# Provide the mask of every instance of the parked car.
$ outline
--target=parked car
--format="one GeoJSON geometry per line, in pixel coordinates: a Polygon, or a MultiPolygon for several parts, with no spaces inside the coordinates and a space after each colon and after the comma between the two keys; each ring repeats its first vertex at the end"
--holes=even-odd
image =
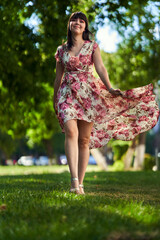
{"type": "Polygon", "coordinates": [[[21,156],[18,160],[18,165],[29,166],[35,165],[34,164],[34,160],[32,156],[21,156]]]}
{"type": "Polygon", "coordinates": [[[97,164],[93,156],[91,155],[90,155],[88,164],[93,165],[97,165],[97,164]]]}
{"type": "MultiPolygon", "coordinates": [[[[58,161],[59,164],[62,165],[66,165],[67,163],[67,159],[66,155],[60,155],[58,161]]],[[[97,164],[93,156],[91,155],[90,155],[88,164],[95,165],[97,164]]]]}
{"type": "Polygon", "coordinates": [[[41,165],[46,166],[44,165],[49,165],[49,160],[47,156],[40,156],[39,158],[35,159],[34,164],[37,165],[41,165]]]}
{"type": "Polygon", "coordinates": [[[60,155],[58,159],[58,164],[62,165],[66,165],[67,164],[67,160],[66,155],[60,155]]]}

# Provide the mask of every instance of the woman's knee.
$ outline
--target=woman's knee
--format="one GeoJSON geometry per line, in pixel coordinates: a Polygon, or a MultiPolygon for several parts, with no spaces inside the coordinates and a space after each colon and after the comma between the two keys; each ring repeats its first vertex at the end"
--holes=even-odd
{"type": "Polygon", "coordinates": [[[65,126],[65,134],[66,136],[71,138],[76,137],[78,137],[78,129],[76,125],[74,124],[69,124],[65,126]]]}
{"type": "Polygon", "coordinates": [[[89,140],[91,140],[87,137],[80,137],[78,140],[79,147],[84,148],[89,146],[89,140]]]}

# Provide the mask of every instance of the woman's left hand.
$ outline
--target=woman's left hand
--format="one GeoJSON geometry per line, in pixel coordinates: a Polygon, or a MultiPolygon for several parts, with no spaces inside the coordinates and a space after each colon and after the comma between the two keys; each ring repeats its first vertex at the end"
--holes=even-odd
{"type": "Polygon", "coordinates": [[[110,90],[109,88],[109,92],[114,95],[117,96],[122,96],[123,95],[120,89],[115,89],[111,88],[110,90]]]}

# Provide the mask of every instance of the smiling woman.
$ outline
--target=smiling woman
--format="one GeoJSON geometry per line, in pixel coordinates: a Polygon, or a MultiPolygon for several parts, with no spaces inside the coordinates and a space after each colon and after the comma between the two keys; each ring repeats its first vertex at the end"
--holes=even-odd
{"type": "Polygon", "coordinates": [[[88,29],[88,21],[85,15],[81,12],[74,12],[71,16],[68,22],[67,38],[67,42],[57,48],[55,56],[56,60],[56,77],[54,87],[54,108],[63,132],[65,132],[65,150],[71,174],[71,187],[70,191],[79,194],[84,194],[83,185],[82,185],[89,157],[89,149],[102,147],[112,138],[124,140],[130,140],[140,133],[148,130],[156,125],[159,115],[159,110],[156,102],[152,84],[122,92],[120,89],[113,89],[109,80],[108,73],[104,66],[101,56],[99,46],[94,40],[90,40],[90,33],[88,29]],[[93,77],[93,64],[99,76],[99,78],[93,77]]]}

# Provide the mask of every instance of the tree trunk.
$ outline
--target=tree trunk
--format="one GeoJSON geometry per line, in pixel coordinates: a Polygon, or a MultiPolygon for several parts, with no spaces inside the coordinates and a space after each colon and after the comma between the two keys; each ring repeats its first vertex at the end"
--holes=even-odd
{"type": "Polygon", "coordinates": [[[98,166],[103,170],[107,171],[108,168],[107,167],[106,159],[105,158],[102,153],[101,153],[99,149],[91,149],[91,153],[95,160],[98,166]]]}
{"type": "Polygon", "coordinates": [[[145,146],[146,136],[146,132],[139,134],[138,143],[136,147],[135,153],[134,168],[136,170],[142,170],[144,161],[145,146]]]}
{"type": "Polygon", "coordinates": [[[125,155],[123,161],[124,159],[124,169],[126,170],[130,169],[132,162],[133,155],[135,151],[136,143],[136,138],[134,138],[131,145],[128,149],[125,155]]]}
{"type": "Polygon", "coordinates": [[[49,165],[52,165],[53,153],[53,148],[51,139],[43,139],[43,142],[45,146],[48,158],[49,158],[49,165]]]}

